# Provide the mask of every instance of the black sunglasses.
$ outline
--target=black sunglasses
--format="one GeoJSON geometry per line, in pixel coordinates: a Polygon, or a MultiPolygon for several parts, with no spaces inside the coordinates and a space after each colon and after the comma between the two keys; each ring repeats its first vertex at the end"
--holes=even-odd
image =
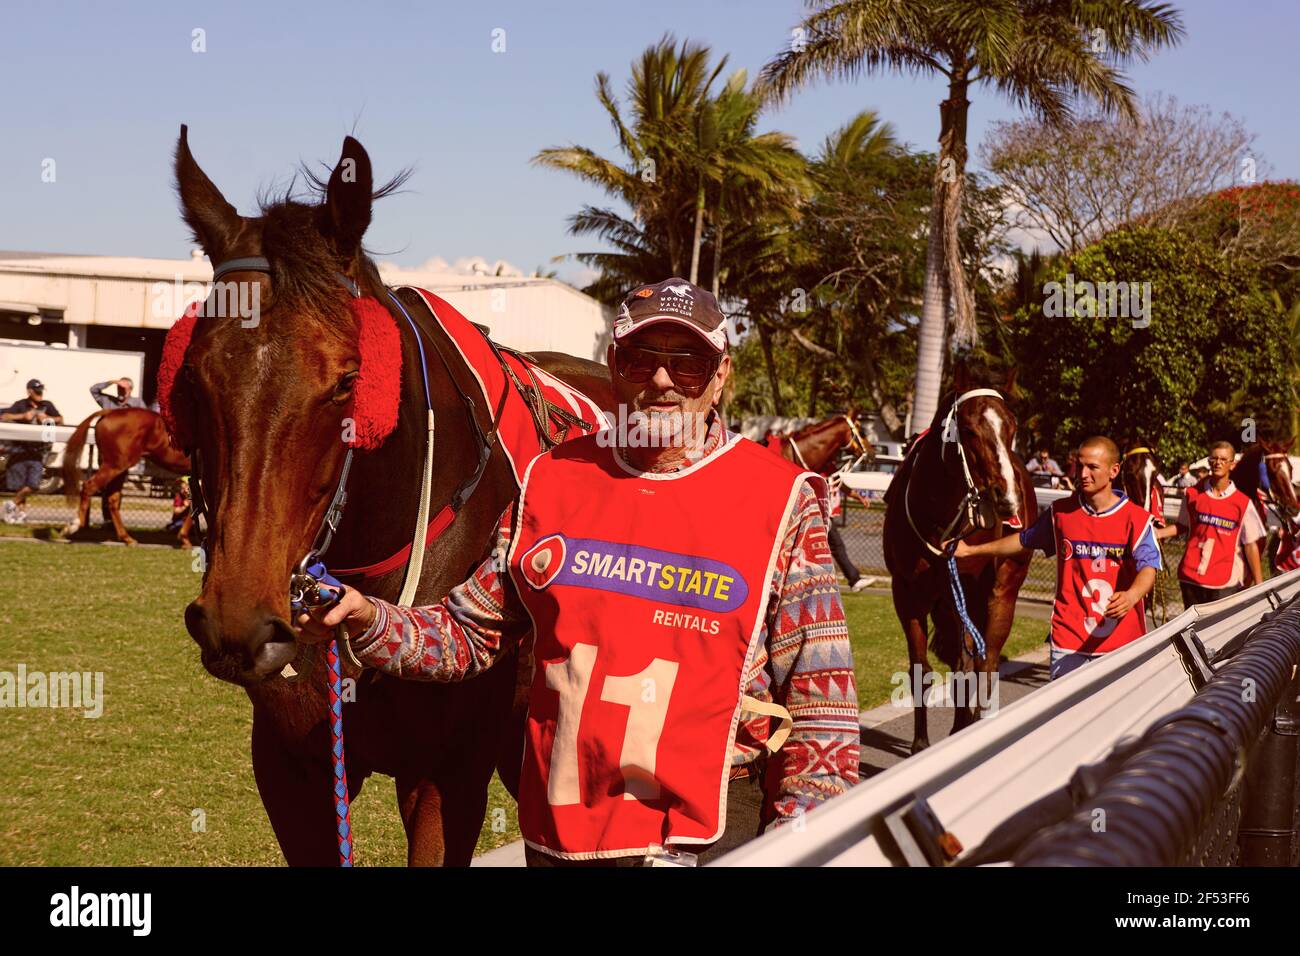
{"type": "Polygon", "coordinates": [[[721,361],[721,354],[707,355],[686,351],[663,351],[634,346],[620,345],[615,348],[615,369],[622,378],[632,384],[642,384],[652,379],[660,367],[666,368],[675,386],[685,389],[699,389],[706,385],[717,372],[721,361]]]}

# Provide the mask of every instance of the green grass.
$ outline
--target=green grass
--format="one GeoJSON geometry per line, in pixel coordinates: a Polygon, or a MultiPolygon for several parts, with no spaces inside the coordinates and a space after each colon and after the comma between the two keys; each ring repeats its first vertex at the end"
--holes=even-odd
{"type": "MultiPolygon", "coordinates": [[[[894,613],[891,599],[887,596],[847,592],[843,595],[852,648],[860,709],[866,710],[888,702],[896,685],[890,681],[894,674],[907,673],[909,665],[907,650],[900,625],[894,613]]],[[[1014,623],[1002,655],[1007,660],[1034,650],[1045,643],[1048,621],[1020,615],[1014,623]]],[[[938,672],[947,672],[948,668],[931,655],[931,663],[938,672]]]]}
{"type": "MultiPolygon", "coordinates": [[[[104,713],[96,720],[64,708],[0,708],[0,758],[7,784],[0,793],[0,865],[279,865],[283,862],[256,791],[249,754],[251,707],[242,690],[215,680],[200,668],[196,647],[183,629],[182,611],[199,587],[187,551],[0,541],[0,577],[6,596],[0,604],[0,671],[79,671],[104,673],[104,713]],[[203,813],[205,829],[195,830],[196,810],[203,813]]],[[[888,597],[851,593],[845,597],[862,708],[888,701],[891,674],[907,669],[906,650],[888,597]]],[[[352,810],[358,865],[403,865],[405,841],[389,777],[370,777],[352,810]]],[[[516,807],[494,778],[478,852],[518,839],[516,807]]],[[[1042,641],[1044,621],[1018,621],[1006,653],[1012,657],[1042,641]]]]}

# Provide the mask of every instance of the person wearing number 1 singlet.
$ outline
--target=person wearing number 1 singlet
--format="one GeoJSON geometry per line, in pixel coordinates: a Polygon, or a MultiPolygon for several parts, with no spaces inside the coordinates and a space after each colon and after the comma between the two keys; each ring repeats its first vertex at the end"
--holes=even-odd
{"type": "Polygon", "coordinates": [[[1159,532],[1160,539],[1188,534],[1188,542],[1178,573],[1184,606],[1214,601],[1263,580],[1259,545],[1266,535],[1266,530],[1250,497],[1236,487],[1230,478],[1236,451],[1230,442],[1220,441],[1211,446],[1208,455],[1210,475],[1187,491],[1176,522],[1159,532]]]}
{"type": "MultiPolygon", "coordinates": [[[[528,865],[688,865],[709,860],[771,827],[791,823],[858,780],[859,725],[851,647],[828,544],[825,480],[726,430],[715,410],[730,370],[724,316],[712,294],[680,278],[635,289],[621,306],[608,356],[621,420],[617,428],[564,443],[531,461],[519,497],[500,519],[494,552],[467,581],[431,608],[402,608],[347,590],[335,608],[298,617],[302,640],[322,640],[343,622],[358,660],[398,677],[451,682],[480,675],[520,640],[533,665],[518,795],[519,819],[528,865]]],[[[394,733],[439,733],[432,728],[394,728],[394,733]]]]}
{"type": "Polygon", "coordinates": [[[1112,486],[1121,469],[1118,447],[1107,437],[1093,436],[1079,445],[1076,468],[1079,491],[1055,502],[1026,531],[973,547],[959,542],[955,557],[984,554],[1010,555],[1036,549],[1057,557],[1057,588],[1049,634],[1050,677],[1054,680],[1102,655],[1132,642],[1147,632],[1143,603],[1162,565],[1150,514],[1112,486]]]}

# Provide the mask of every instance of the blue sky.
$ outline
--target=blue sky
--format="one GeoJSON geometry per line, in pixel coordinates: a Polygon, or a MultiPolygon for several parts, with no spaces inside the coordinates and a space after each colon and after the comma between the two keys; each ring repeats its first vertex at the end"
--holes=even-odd
{"type": "MultiPolygon", "coordinates": [[[[427,3],[184,3],[81,4],[6,0],[0,16],[0,86],[6,97],[0,142],[0,248],[109,255],[186,256],[190,247],[171,188],[170,159],[180,122],[188,123],[195,157],[241,212],[251,213],[259,188],[285,183],[298,161],[336,160],[343,136],[355,129],[382,178],[406,165],[416,167],[407,192],[379,203],[366,244],[383,258],[412,267],[434,257],[504,259],[526,270],[592,244],[567,235],[565,219],[585,202],[603,202],[599,193],[564,174],[532,167],[528,160],[541,147],[579,143],[613,155],[614,137],[592,93],[595,72],[605,69],[621,92],[633,58],[665,32],[705,42],[753,74],[786,43],[803,7],[797,0],[707,0],[427,3]],[[205,30],[207,53],[190,52],[194,29],[205,30]],[[41,163],[56,160],[56,183],[41,182],[41,163]],[[504,29],[506,52],[492,52],[492,30],[504,29]]],[[[1294,100],[1300,8],[1293,0],[1181,1],[1187,36],[1182,45],[1128,71],[1139,93],[1161,91],[1238,116],[1257,135],[1257,154],[1270,164],[1273,177],[1300,179],[1300,129],[1294,100]]],[[[942,87],[935,79],[884,76],[816,84],[767,116],[765,127],[786,130],[808,151],[860,109],[875,109],[907,142],[933,149],[942,87]]],[[[1018,115],[992,91],[980,88],[972,98],[970,141],[975,148],[989,122],[1018,115]]],[[[556,265],[563,277],[581,278],[579,265],[556,265]]]]}

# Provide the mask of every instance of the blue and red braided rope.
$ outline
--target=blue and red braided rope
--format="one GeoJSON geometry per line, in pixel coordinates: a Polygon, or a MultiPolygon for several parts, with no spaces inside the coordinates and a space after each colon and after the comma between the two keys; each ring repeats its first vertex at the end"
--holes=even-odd
{"type": "Polygon", "coordinates": [[[331,750],[334,780],[334,798],[338,849],[340,866],[352,867],[352,837],[350,821],[350,805],[346,770],[342,715],[342,689],[338,637],[328,643],[327,660],[329,671],[329,693],[331,750]]]}

